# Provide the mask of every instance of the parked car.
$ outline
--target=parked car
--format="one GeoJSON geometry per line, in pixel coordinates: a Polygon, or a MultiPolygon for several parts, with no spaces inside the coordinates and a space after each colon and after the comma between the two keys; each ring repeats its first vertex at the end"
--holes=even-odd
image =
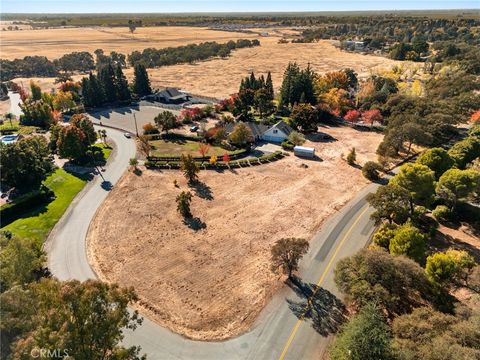
{"type": "Polygon", "coordinates": [[[131,134],[127,132],[123,134],[125,135],[124,136],[127,138],[131,138],[131,134]]]}
{"type": "Polygon", "coordinates": [[[199,129],[199,127],[195,125],[196,126],[192,126],[190,129],[190,132],[197,132],[199,129]]]}

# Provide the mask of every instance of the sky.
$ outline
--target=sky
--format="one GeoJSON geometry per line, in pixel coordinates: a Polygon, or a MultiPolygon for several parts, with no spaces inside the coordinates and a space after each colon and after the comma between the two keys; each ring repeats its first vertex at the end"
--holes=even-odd
{"type": "Polygon", "coordinates": [[[398,0],[393,1],[383,0],[340,0],[335,1],[329,0],[259,0],[255,1],[227,0],[138,0],[134,1],[128,0],[0,0],[0,13],[135,13],[143,13],[154,12],[161,13],[196,12],[278,12],[364,10],[403,10],[426,9],[480,9],[480,0],[413,0],[402,1],[398,0]]]}

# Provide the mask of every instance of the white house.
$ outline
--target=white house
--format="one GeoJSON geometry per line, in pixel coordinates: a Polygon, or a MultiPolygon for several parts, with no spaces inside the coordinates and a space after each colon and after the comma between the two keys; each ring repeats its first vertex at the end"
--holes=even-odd
{"type": "Polygon", "coordinates": [[[262,139],[266,141],[273,142],[281,142],[287,139],[290,133],[293,131],[291,127],[283,121],[281,120],[274,125],[263,132],[262,139]]]}

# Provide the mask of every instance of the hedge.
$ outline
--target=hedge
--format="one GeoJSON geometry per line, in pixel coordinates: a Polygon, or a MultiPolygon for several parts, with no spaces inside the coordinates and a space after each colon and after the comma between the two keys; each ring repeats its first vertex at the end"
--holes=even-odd
{"type": "MultiPolygon", "coordinates": [[[[262,155],[261,157],[242,159],[228,162],[228,164],[223,161],[219,161],[213,164],[206,160],[196,161],[196,163],[200,169],[207,170],[218,170],[244,167],[255,166],[268,163],[282,158],[286,155],[280,151],[269,154],[262,155]]],[[[180,169],[180,162],[176,160],[168,161],[153,161],[149,159],[145,163],[145,167],[153,169],[153,168],[162,169],[180,169]]]]}
{"type": "MultiPolygon", "coordinates": [[[[154,163],[157,162],[177,162],[181,160],[181,156],[149,156],[148,155],[147,160],[154,163]]],[[[240,149],[228,153],[230,160],[235,160],[246,155],[249,151],[250,150],[244,149],[240,149]]],[[[196,156],[192,158],[198,162],[202,162],[206,161],[207,162],[210,160],[211,156],[196,156]]]]}
{"type": "Polygon", "coordinates": [[[24,212],[44,204],[47,204],[55,199],[55,196],[52,190],[42,186],[39,190],[32,191],[19,197],[13,202],[2,205],[0,209],[1,227],[5,226],[14,221],[21,216],[24,212]]]}

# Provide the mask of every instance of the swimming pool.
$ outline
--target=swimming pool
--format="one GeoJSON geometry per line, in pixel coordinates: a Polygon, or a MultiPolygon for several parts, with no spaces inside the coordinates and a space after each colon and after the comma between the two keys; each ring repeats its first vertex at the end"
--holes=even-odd
{"type": "Polygon", "coordinates": [[[18,135],[5,135],[1,137],[0,136],[0,141],[5,144],[10,144],[16,142],[18,138],[18,135]]]}

